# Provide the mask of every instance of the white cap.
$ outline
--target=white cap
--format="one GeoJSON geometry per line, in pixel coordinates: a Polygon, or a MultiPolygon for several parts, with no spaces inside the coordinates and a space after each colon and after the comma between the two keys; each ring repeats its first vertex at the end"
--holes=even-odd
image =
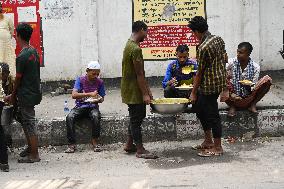
{"type": "Polygon", "coordinates": [[[100,70],[100,63],[99,65],[98,61],[90,61],[88,65],[87,64],[87,69],[91,69],[94,70],[92,69],[100,70]]]}

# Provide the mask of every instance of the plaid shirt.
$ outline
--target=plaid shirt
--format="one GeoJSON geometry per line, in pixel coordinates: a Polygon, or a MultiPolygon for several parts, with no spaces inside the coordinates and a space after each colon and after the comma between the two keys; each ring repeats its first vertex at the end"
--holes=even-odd
{"type": "Polygon", "coordinates": [[[230,83],[233,84],[233,92],[236,94],[241,97],[245,97],[251,94],[251,90],[249,90],[245,87],[240,85],[239,81],[244,80],[249,80],[253,82],[253,83],[257,83],[259,77],[260,71],[260,66],[255,62],[251,59],[250,60],[246,68],[242,71],[240,63],[237,58],[231,58],[233,59],[229,59],[228,63],[226,65],[227,72],[232,76],[230,83]]]}
{"type": "Polygon", "coordinates": [[[215,36],[210,33],[211,32],[206,32],[204,36],[201,41],[200,45],[198,47],[197,52],[198,72],[203,73],[201,81],[200,90],[201,93],[206,95],[217,94],[223,91],[226,87],[226,69],[224,56],[226,52],[225,48],[225,44],[221,37],[215,36]]]}

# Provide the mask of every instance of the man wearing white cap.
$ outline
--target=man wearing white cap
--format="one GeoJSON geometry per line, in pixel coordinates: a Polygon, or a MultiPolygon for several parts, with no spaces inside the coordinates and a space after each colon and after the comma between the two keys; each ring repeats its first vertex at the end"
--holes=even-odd
{"type": "Polygon", "coordinates": [[[66,117],[67,135],[69,146],[65,153],[74,153],[76,150],[75,126],[75,122],[82,117],[86,117],[91,119],[92,123],[92,140],[93,150],[96,152],[100,152],[101,148],[98,143],[98,139],[100,135],[100,113],[98,104],[104,101],[105,92],[103,80],[99,79],[100,69],[100,64],[96,61],[91,61],[88,65],[86,71],[86,75],[77,78],[72,92],[72,98],[76,100],[76,105],[66,117]]]}

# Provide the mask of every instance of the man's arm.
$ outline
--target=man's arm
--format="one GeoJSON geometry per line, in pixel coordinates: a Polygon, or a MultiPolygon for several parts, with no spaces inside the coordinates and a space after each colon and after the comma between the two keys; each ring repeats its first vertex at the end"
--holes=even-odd
{"type": "Polygon", "coordinates": [[[194,78],[193,88],[191,93],[190,98],[192,102],[193,105],[196,102],[197,98],[197,93],[201,83],[203,76],[205,68],[206,62],[203,60],[205,60],[205,56],[206,56],[205,52],[199,52],[199,54],[197,56],[198,66],[198,70],[195,77],[194,78]]]}
{"type": "Polygon", "coordinates": [[[228,63],[226,63],[226,69],[227,75],[227,79],[231,79],[233,76],[232,77],[233,72],[234,58],[233,60],[232,58],[228,60],[228,63]]]}
{"type": "Polygon", "coordinates": [[[75,99],[79,99],[91,97],[95,97],[93,98],[97,97],[98,92],[96,91],[88,93],[82,92],[78,92],[82,89],[81,88],[80,78],[78,77],[75,82],[74,87],[72,93],[72,98],[75,99]]]}
{"type": "Polygon", "coordinates": [[[171,65],[172,64],[168,65],[165,75],[163,82],[162,81],[163,88],[167,88],[166,87],[171,84],[170,82],[172,78],[171,73],[171,65]]]}
{"type": "MultiPolygon", "coordinates": [[[[192,61],[193,67],[194,70],[198,70],[198,65],[196,60],[191,59],[190,61],[192,61]]],[[[193,74],[192,79],[193,79],[193,83],[191,84],[194,84],[195,79],[197,75],[197,72],[193,73],[191,74],[193,74]]]]}
{"type": "Polygon", "coordinates": [[[16,58],[16,76],[14,82],[13,90],[11,96],[7,99],[11,104],[15,104],[16,100],[16,97],[18,89],[21,83],[22,78],[24,73],[26,62],[27,64],[27,60],[25,56],[20,56],[16,58]]]}
{"type": "Polygon", "coordinates": [[[104,83],[102,82],[98,90],[98,94],[102,97],[100,101],[98,101],[98,103],[102,103],[104,100],[104,98],[106,95],[104,83]]]}
{"type": "Polygon", "coordinates": [[[93,98],[97,97],[98,92],[96,91],[88,93],[83,93],[85,92],[79,93],[77,89],[73,89],[72,94],[72,98],[75,99],[79,99],[91,97],[95,97],[93,98]]]}
{"type": "Polygon", "coordinates": [[[149,84],[146,79],[147,90],[151,100],[153,100],[153,96],[151,91],[150,88],[149,84]]]}
{"type": "Polygon", "coordinates": [[[144,73],[143,62],[141,61],[134,60],[133,62],[136,75],[137,75],[137,79],[138,85],[142,93],[144,102],[147,104],[149,104],[151,99],[150,100],[150,96],[149,94],[150,90],[145,78],[144,73]]]}
{"type": "Polygon", "coordinates": [[[7,97],[7,101],[11,104],[15,104],[16,100],[16,97],[17,91],[20,85],[22,77],[22,75],[18,74],[17,74],[15,78],[13,86],[13,90],[10,96],[9,94],[7,97]]]}
{"type": "Polygon", "coordinates": [[[150,89],[146,81],[145,76],[144,66],[142,56],[142,51],[141,49],[137,49],[135,53],[134,51],[133,58],[133,62],[134,68],[137,78],[138,85],[143,96],[143,101],[147,104],[149,104],[150,103],[152,94],[151,95],[150,89]]]}

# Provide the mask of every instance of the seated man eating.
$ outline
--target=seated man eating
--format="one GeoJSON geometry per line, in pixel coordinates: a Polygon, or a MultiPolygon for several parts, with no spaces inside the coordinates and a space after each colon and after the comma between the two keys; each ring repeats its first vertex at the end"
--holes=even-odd
{"type": "Polygon", "coordinates": [[[179,45],[176,50],[176,53],[177,59],[173,61],[168,65],[164,79],[162,83],[164,90],[164,97],[167,98],[187,98],[189,93],[189,91],[180,91],[175,87],[179,87],[183,85],[192,85],[195,74],[195,72],[190,72],[196,70],[197,70],[197,64],[195,60],[188,59],[189,53],[189,49],[187,45],[179,45]]]}
{"type": "Polygon", "coordinates": [[[253,113],[257,113],[256,107],[256,103],[261,100],[264,96],[270,89],[272,83],[272,79],[267,75],[262,78],[258,81],[260,70],[260,66],[251,59],[250,56],[253,50],[252,45],[248,42],[243,42],[238,45],[237,57],[229,60],[226,67],[228,74],[228,86],[230,94],[229,99],[225,101],[229,107],[228,116],[235,116],[236,112],[236,108],[243,109],[247,109],[253,113]]]}
{"type": "Polygon", "coordinates": [[[98,78],[100,73],[100,64],[96,61],[91,61],[88,65],[86,70],[87,74],[76,79],[74,87],[72,94],[72,98],[76,100],[76,105],[66,117],[67,135],[69,146],[65,153],[73,153],[76,151],[75,126],[75,122],[79,119],[83,117],[87,117],[91,119],[92,123],[92,140],[93,150],[96,152],[100,152],[101,148],[98,144],[98,139],[100,135],[100,114],[99,107],[98,103],[102,103],[104,100],[105,92],[104,85],[102,80],[98,78]]]}

